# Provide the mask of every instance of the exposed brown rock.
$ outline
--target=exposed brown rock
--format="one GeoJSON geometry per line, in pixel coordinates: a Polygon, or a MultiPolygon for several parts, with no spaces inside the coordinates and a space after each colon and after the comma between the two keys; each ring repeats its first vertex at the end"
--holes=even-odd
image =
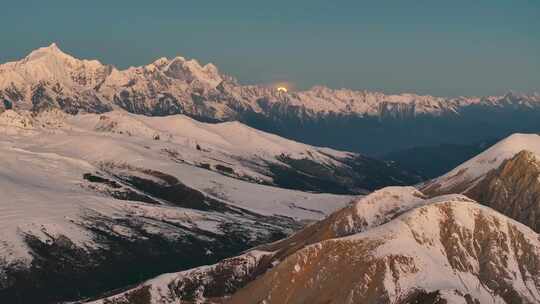
{"type": "Polygon", "coordinates": [[[540,230],[540,165],[533,153],[526,151],[521,151],[512,158],[503,162],[500,167],[488,173],[485,178],[464,194],[530,227],[538,233],[540,230]]]}
{"type": "MultiPolygon", "coordinates": [[[[417,289],[408,289],[404,284],[404,279],[419,272],[425,277],[436,279],[439,274],[437,269],[422,269],[422,261],[396,248],[396,253],[377,254],[379,248],[392,240],[392,236],[384,234],[375,238],[359,234],[360,238],[327,240],[304,248],[287,257],[284,261],[221,303],[231,304],[246,303],[311,303],[315,304],[342,303],[448,303],[439,293],[423,290],[421,282],[417,289]]],[[[428,250],[441,244],[443,251],[432,251],[445,259],[454,273],[465,273],[476,278],[480,287],[507,303],[537,303],[524,295],[522,290],[517,290],[513,282],[517,280],[526,282],[532,295],[540,290],[540,249],[537,238],[532,238],[510,221],[490,210],[477,207],[470,203],[442,203],[418,208],[404,221],[411,225],[410,229],[416,232],[410,236],[419,244],[419,250],[428,250]],[[430,228],[415,225],[415,216],[433,217],[439,215],[439,238],[430,238],[430,228]],[[473,226],[461,223],[464,219],[457,216],[455,212],[468,212],[473,226]],[[519,264],[519,271],[515,272],[513,265],[519,264]]],[[[462,297],[466,303],[481,303],[477,295],[454,290],[454,296],[462,297]]],[[[475,290],[478,286],[467,286],[465,290],[475,290]]]]}

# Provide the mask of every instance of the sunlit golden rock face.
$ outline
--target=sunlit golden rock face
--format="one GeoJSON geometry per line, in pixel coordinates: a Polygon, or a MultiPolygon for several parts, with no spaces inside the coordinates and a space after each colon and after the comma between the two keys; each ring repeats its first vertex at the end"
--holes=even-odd
{"type": "Polygon", "coordinates": [[[500,167],[488,173],[484,179],[472,188],[467,191],[466,195],[528,226],[537,232],[540,232],[540,164],[533,153],[524,150],[502,163],[500,167]]]}
{"type": "Polygon", "coordinates": [[[288,89],[285,87],[282,86],[278,87],[275,89],[279,92],[286,93],[288,92],[288,89]]]}
{"type": "Polygon", "coordinates": [[[384,225],[352,237],[330,239],[299,249],[282,259],[279,263],[220,303],[232,304],[243,303],[318,303],[323,304],[332,303],[450,303],[447,299],[458,299],[464,303],[490,303],[489,298],[496,298],[499,303],[535,303],[538,299],[527,291],[522,293],[512,280],[503,279],[515,273],[517,280],[529,284],[536,290],[540,287],[538,262],[539,242],[533,232],[490,209],[482,207],[475,202],[459,201],[446,201],[418,207],[384,225]],[[471,281],[459,285],[460,277],[464,272],[471,281]],[[432,261],[444,261],[439,264],[431,264],[432,261]],[[487,286],[478,289],[472,286],[487,286]],[[519,266],[512,268],[512,262],[519,266]]]}
{"type": "MultiPolygon", "coordinates": [[[[540,162],[532,151],[522,150],[489,171],[485,174],[471,179],[465,179],[461,182],[455,183],[452,187],[441,188],[441,183],[437,181],[430,183],[420,189],[424,193],[429,196],[434,196],[452,193],[461,193],[518,221],[528,226],[537,232],[540,232],[540,162]]],[[[468,168],[463,168],[450,177],[455,179],[467,173],[468,168]]]]}

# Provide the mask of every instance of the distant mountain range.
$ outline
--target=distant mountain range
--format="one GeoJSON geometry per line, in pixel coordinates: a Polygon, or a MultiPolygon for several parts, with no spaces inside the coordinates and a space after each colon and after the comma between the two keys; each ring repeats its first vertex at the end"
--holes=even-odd
{"type": "Polygon", "coordinates": [[[0,98],[2,107],[37,111],[52,107],[59,108],[68,113],[88,112],[103,113],[119,107],[133,113],[157,116],[185,114],[200,120],[220,121],[239,120],[253,127],[311,144],[377,155],[418,146],[445,144],[465,144],[478,142],[491,138],[502,138],[512,133],[540,131],[537,123],[540,117],[540,96],[511,93],[501,96],[445,98],[412,94],[389,95],[384,93],[343,89],[335,90],[320,85],[309,90],[289,93],[262,85],[241,85],[232,77],[222,73],[213,64],[201,65],[196,61],[178,57],[173,59],[161,58],[148,65],[121,70],[94,60],[79,60],[61,51],[56,44],[37,49],[21,60],[0,65],[0,98]]]}

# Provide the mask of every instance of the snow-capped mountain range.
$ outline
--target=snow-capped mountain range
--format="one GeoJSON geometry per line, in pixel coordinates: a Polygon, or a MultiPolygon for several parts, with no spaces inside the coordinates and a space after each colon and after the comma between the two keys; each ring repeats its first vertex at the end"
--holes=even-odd
{"type": "Polygon", "coordinates": [[[106,111],[116,105],[135,113],[160,115],[184,113],[218,119],[236,118],[244,109],[264,114],[268,105],[260,104],[265,102],[299,108],[307,114],[315,115],[336,114],[351,114],[375,116],[439,115],[459,112],[460,108],[473,105],[532,107],[540,107],[540,94],[524,95],[512,93],[502,96],[447,98],[413,94],[388,95],[384,93],[343,89],[334,90],[323,86],[317,86],[305,91],[287,93],[265,86],[241,86],[231,77],[223,74],[211,63],[202,65],[194,59],[188,60],[182,57],[170,59],[161,58],[147,65],[120,70],[110,65],[103,64],[96,60],[80,60],[65,53],[54,43],[49,46],[37,49],[21,60],[0,65],[0,95],[15,108],[26,109],[37,109],[41,106],[55,105],[71,113],[80,111],[93,112],[106,111]]]}
{"type": "MultiPolygon", "coordinates": [[[[540,94],[526,95],[511,92],[503,96],[446,98],[413,94],[390,95],[378,92],[331,89],[320,85],[304,91],[286,93],[264,85],[241,85],[232,77],[222,73],[212,64],[201,65],[198,61],[178,57],[171,59],[161,58],[148,65],[121,70],[94,60],[79,60],[61,51],[56,44],[33,51],[21,60],[0,65],[0,107],[38,111],[45,108],[56,107],[70,113],[86,112],[101,113],[119,107],[133,113],[155,115],[185,114],[202,119],[217,120],[240,120],[250,125],[300,140],[320,145],[326,145],[358,151],[379,152],[384,148],[373,145],[336,141],[337,129],[319,133],[319,137],[306,134],[317,127],[322,119],[330,129],[339,128],[339,124],[331,119],[340,116],[355,121],[341,120],[341,126],[354,128],[351,132],[358,132],[357,119],[368,121],[371,127],[370,118],[400,120],[421,117],[463,117],[465,112],[488,108],[495,111],[540,110],[540,94]]],[[[517,124],[509,127],[514,132],[527,127],[517,124]]],[[[421,139],[428,144],[437,139],[430,137],[421,139]]],[[[370,133],[369,128],[363,127],[364,133],[370,133]]],[[[503,131],[494,129],[496,136],[503,131]]],[[[395,141],[400,148],[405,145],[395,141]]]]}

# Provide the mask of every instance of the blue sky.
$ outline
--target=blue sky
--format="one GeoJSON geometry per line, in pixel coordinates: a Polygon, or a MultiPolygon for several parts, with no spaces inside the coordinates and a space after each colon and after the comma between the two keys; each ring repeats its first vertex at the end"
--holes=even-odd
{"type": "Polygon", "coordinates": [[[449,1],[331,1],[327,0],[251,1],[136,1],[92,1],[60,0],[50,1],[2,0],[2,13],[0,17],[0,61],[16,60],[31,50],[55,42],[65,51],[78,57],[93,58],[121,67],[146,64],[159,57],[180,55],[216,64],[221,70],[236,77],[243,83],[269,83],[288,81],[300,88],[323,84],[336,88],[372,89],[393,92],[409,91],[437,95],[482,95],[499,94],[511,89],[525,92],[540,91],[540,1],[459,0],[449,1]]]}

